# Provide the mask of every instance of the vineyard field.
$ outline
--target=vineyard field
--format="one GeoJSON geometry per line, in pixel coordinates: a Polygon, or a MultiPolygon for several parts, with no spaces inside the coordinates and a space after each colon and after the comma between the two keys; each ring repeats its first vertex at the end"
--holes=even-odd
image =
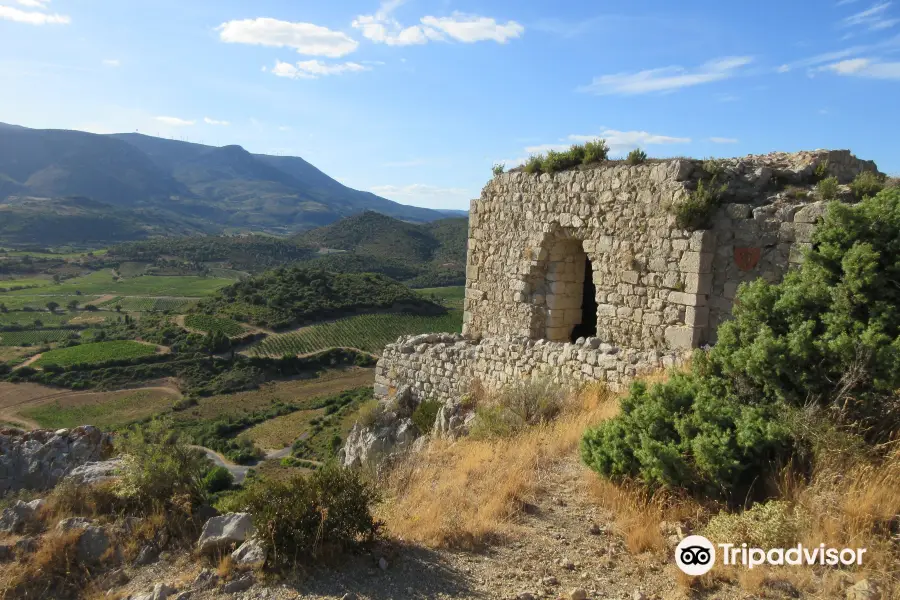
{"type": "Polygon", "coordinates": [[[447,314],[438,316],[424,316],[401,314],[377,314],[356,316],[303,328],[289,333],[273,335],[250,348],[248,353],[254,356],[280,357],[286,355],[306,354],[334,347],[344,347],[355,348],[375,354],[380,353],[386,344],[393,343],[399,336],[436,332],[460,332],[462,325],[462,312],[457,310],[451,310],[447,314]]]}
{"type": "Polygon", "coordinates": [[[230,337],[238,336],[244,333],[244,328],[237,322],[230,319],[199,314],[189,315],[185,318],[185,325],[186,327],[207,333],[211,333],[218,331],[230,337]]]}
{"type": "Polygon", "coordinates": [[[434,299],[448,308],[463,309],[463,303],[465,296],[465,286],[451,286],[449,287],[427,288],[416,289],[417,292],[429,299],[434,299]]]}
{"type": "Polygon", "coordinates": [[[10,310],[21,310],[25,308],[29,308],[37,312],[47,313],[46,304],[51,301],[57,303],[62,311],[71,300],[76,300],[80,306],[93,303],[99,296],[80,295],[26,295],[0,294],[0,304],[4,305],[10,310]]]}
{"type": "Polygon", "coordinates": [[[187,298],[162,298],[140,297],[116,297],[103,303],[102,306],[107,309],[114,309],[115,306],[121,306],[123,311],[134,312],[167,311],[180,312],[192,307],[196,300],[187,298]]]}
{"type": "Polygon", "coordinates": [[[51,365],[63,367],[79,364],[94,364],[117,360],[137,358],[156,354],[156,347],[132,341],[112,341],[85,344],[53,350],[42,355],[35,365],[41,367],[51,365]]]}
{"type": "Polygon", "coordinates": [[[79,331],[70,329],[47,329],[43,330],[37,330],[13,332],[0,332],[0,345],[7,346],[31,346],[51,342],[56,342],[63,341],[72,337],[79,337],[79,331]]]}

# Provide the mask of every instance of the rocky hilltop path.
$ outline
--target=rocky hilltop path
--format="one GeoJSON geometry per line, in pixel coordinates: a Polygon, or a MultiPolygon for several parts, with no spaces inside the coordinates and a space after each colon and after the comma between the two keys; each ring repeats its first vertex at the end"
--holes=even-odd
{"type": "MultiPolygon", "coordinates": [[[[677,582],[675,565],[666,556],[645,554],[635,557],[627,552],[622,537],[616,532],[612,514],[604,511],[590,496],[583,468],[574,456],[543,475],[542,493],[529,504],[513,536],[487,549],[475,552],[431,549],[397,540],[386,541],[359,555],[340,558],[336,567],[323,566],[293,573],[285,580],[268,585],[258,582],[246,591],[229,596],[241,600],[333,600],[446,599],[455,598],[487,599],[572,598],[636,600],[706,598],[726,600],[751,597],[737,589],[719,588],[714,592],[687,596],[677,582]]],[[[180,591],[188,588],[202,567],[188,555],[173,556],[136,572],[124,592],[141,592],[160,582],[188,582],[179,586],[180,591]]],[[[191,600],[210,600],[224,597],[213,591],[191,593],[191,600]]],[[[785,593],[766,594],[766,598],[798,597],[785,593]]]]}

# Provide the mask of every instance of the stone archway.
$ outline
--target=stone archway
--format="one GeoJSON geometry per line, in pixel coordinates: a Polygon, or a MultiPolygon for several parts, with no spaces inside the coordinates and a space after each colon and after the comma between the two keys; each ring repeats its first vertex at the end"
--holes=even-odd
{"type": "Polygon", "coordinates": [[[540,257],[530,276],[531,299],[534,309],[530,330],[533,338],[559,342],[568,342],[579,337],[596,336],[597,326],[597,300],[593,277],[593,263],[584,249],[583,242],[565,231],[559,231],[546,237],[540,249],[540,257]]]}

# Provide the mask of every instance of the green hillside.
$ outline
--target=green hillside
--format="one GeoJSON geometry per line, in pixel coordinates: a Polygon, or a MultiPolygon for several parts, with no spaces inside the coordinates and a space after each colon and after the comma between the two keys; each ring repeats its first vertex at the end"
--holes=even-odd
{"type": "Polygon", "coordinates": [[[300,234],[294,238],[299,245],[310,246],[328,253],[311,260],[306,264],[341,272],[354,272],[365,271],[378,272],[403,281],[416,287],[464,284],[468,220],[463,218],[442,219],[428,224],[407,223],[378,213],[368,211],[341,220],[333,224],[300,234]]]}
{"type": "Polygon", "coordinates": [[[318,269],[294,266],[275,269],[223,288],[213,297],[200,302],[195,312],[222,316],[264,327],[283,328],[293,325],[300,325],[350,314],[383,310],[399,310],[419,314],[441,314],[445,309],[427,300],[407,287],[383,275],[367,273],[335,273],[318,269]]]}

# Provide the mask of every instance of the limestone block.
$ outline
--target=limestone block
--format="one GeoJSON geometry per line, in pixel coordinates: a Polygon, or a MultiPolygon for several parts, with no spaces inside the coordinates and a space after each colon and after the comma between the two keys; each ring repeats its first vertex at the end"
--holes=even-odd
{"type": "Polygon", "coordinates": [[[693,273],[687,273],[684,277],[684,281],[685,287],[684,291],[689,294],[706,294],[710,293],[712,285],[712,274],[707,273],[703,274],[693,273]]]}
{"type": "Polygon", "coordinates": [[[705,306],[707,303],[707,296],[699,294],[691,294],[673,291],[668,293],[668,302],[680,305],[689,306],[705,306]]]}
{"type": "Polygon", "coordinates": [[[753,215],[752,211],[753,209],[752,205],[748,204],[734,203],[724,205],[724,212],[730,219],[750,219],[753,215]]]}
{"type": "Polygon", "coordinates": [[[709,322],[709,307],[699,307],[690,306],[686,307],[684,321],[685,325],[692,327],[706,327],[709,322]]]}
{"type": "Polygon", "coordinates": [[[794,215],[794,223],[816,223],[820,218],[824,218],[825,213],[827,209],[827,205],[824,201],[820,201],[808,205],[798,210],[794,215]]]}
{"type": "Polygon", "coordinates": [[[679,264],[679,268],[682,272],[693,273],[710,273],[714,257],[714,252],[698,252],[688,251],[683,254],[679,264]]]}
{"type": "Polygon", "coordinates": [[[665,333],[665,339],[669,348],[676,349],[687,349],[699,347],[702,337],[703,328],[686,326],[671,326],[666,328],[665,333]]]}

